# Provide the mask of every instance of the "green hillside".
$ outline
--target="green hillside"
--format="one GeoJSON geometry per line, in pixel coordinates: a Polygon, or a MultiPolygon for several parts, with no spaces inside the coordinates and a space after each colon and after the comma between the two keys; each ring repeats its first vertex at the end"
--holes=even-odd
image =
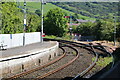
{"type": "Polygon", "coordinates": [[[50,3],[46,3],[48,4],[44,5],[44,9],[42,10],[44,10],[44,14],[46,14],[50,9],[59,8],[63,10],[65,12],[71,14],[73,14],[73,12],[68,11],[61,8],[57,6],[50,3]]]}
{"type": "MultiPolygon", "coordinates": [[[[66,10],[51,3],[48,3],[43,5],[43,11],[45,15],[50,9],[59,8],[61,9],[69,16],[76,13],[74,13],[74,12],[66,10]]],[[[40,11],[41,9],[41,3],[35,2],[27,2],[27,11],[32,13],[36,12],[34,11],[39,9],[40,11]]],[[[91,19],[94,20],[94,18],[89,18],[91,17],[84,16],[80,14],[77,15],[81,18],[87,19],[91,19]]],[[[22,1],[19,5],[22,9],[23,7],[23,3],[22,1]]]]}
{"type": "Polygon", "coordinates": [[[114,16],[118,17],[119,13],[120,9],[119,11],[120,3],[118,2],[52,2],[52,4],[53,4],[60,7],[64,9],[78,14],[89,17],[99,19],[109,19],[114,17],[112,16],[114,16]]]}

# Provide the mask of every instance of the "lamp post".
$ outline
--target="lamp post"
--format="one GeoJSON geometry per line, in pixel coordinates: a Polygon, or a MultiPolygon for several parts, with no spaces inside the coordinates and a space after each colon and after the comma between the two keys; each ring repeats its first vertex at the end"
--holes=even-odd
{"type": "Polygon", "coordinates": [[[43,32],[43,0],[41,2],[41,42],[43,42],[43,36],[42,38],[43,32]]]}
{"type": "Polygon", "coordinates": [[[24,27],[23,40],[23,46],[25,46],[25,38],[26,26],[26,0],[24,0],[24,27]]]}

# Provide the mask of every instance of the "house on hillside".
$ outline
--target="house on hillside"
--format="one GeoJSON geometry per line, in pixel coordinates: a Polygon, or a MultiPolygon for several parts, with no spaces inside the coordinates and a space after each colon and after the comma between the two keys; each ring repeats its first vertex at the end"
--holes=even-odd
{"type": "Polygon", "coordinates": [[[72,24],[68,23],[66,24],[69,26],[74,25],[75,26],[79,26],[81,24],[79,23],[70,23],[72,24]]]}
{"type": "Polygon", "coordinates": [[[96,21],[92,20],[88,20],[76,19],[79,23],[90,22],[94,23],[96,21]]]}

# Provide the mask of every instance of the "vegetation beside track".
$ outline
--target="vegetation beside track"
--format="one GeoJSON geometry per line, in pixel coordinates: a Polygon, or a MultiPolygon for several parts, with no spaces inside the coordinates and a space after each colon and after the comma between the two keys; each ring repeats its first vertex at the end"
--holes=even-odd
{"type": "MultiPolygon", "coordinates": [[[[112,63],[112,57],[100,57],[96,63],[96,66],[101,67],[106,67],[111,61],[112,63]]],[[[94,61],[95,59],[96,58],[91,59],[94,61]]]]}

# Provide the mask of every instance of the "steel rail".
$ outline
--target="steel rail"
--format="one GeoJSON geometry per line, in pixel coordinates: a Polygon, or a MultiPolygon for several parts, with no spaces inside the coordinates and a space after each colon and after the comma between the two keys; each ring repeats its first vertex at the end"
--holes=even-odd
{"type": "MultiPolygon", "coordinates": [[[[100,46],[97,47],[93,45],[91,44],[93,43],[88,43],[90,44],[93,51],[96,56],[96,59],[95,59],[93,64],[92,64],[85,70],[81,73],[80,73],[71,80],[74,80],[79,77],[82,77],[87,73],[95,66],[98,59],[98,55],[99,57],[98,53],[95,52],[94,48],[100,50],[102,50],[104,52],[109,54],[112,58],[113,61],[114,59],[114,58],[112,54],[113,53],[108,52],[104,47],[105,47],[107,46],[103,46],[99,44],[99,45],[100,46]],[[98,48],[99,47],[100,47],[100,49],[98,48]]],[[[111,67],[112,68],[114,64],[114,60],[113,63],[111,67]]]]}
{"type": "Polygon", "coordinates": [[[79,56],[78,51],[74,48],[68,45],[66,45],[61,47],[69,47],[75,50],[77,55],[76,56],[76,57],[72,59],[72,60],[60,67],[45,74],[41,76],[38,76],[37,79],[34,80],[40,79],[44,78],[52,74],[54,74],[54,73],[59,71],[63,69],[73,63],[79,56]]]}
{"type": "MultiPolygon", "coordinates": [[[[65,65],[62,66],[62,67],[58,68],[59,69],[54,70],[47,73],[41,76],[37,77],[37,79],[41,79],[46,77],[64,68],[65,67],[72,63],[71,62],[73,62],[73,61],[70,61],[70,63],[68,63],[68,65],[65,64],[65,65]]],[[[86,72],[88,72],[88,70],[89,70],[94,67],[98,59],[98,54],[97,53],[95,53],[96,54],[96,59],[95,59],[95,62],[86,69],[86,71],[83,71],[83,73],[82,73],[83,75],[86,74],[86,72]]],[[[81,47],[80,45],[71,44],[71,42],[69,42],[70,45],[73,45],[78,47],[78,46],[81,47]]],[[[75,58],[75,61],[78,58],[79,54],[77,55],[77,57],[75,58]]],[[[67,43],[62,41],[62,42],[61,41],[58,41],[62,43],[67,43]]],[[[66,45],[66,44],[63,44],[66,45]]],[[[87,46],[84,46],[87,47],[87,46]]],[[[92,50],[91,50],[93,52],[92,50]]],[[[67,45],[68,46],[68,45],[67,45]]],[[[83,46],[82,46],[83,47],[83,46]]]]}
{"type": "Polygon", "coordinates": [[[64,57],[65,57],[66,54],[64,49],[60,47],[63,51],[63,55],[62,55],[58,58],[50,62],[49,63],[39,67],[35,68],[34,69],[23,72],[20,73],[12,76],[4,80],[8,80],[17,78],[31,73],[37,70],[39,70],[48,66],[58,61],[64,57]]]}
{"type": "Polygon", "coordinates": [[[93,63],[86,69],[82,72],[80,73],[71,80],[74,80],[79,77],[81,77],[85,75],[87,73],[95,66],[97,61],[98,61],[98,53],[96,53],[93,47],[93,45],[91,45],[91,50],[94,50],[92,52],[94,53],[96,57],[93,63]]]}
{"type": "Polygon", "coordinates": [[[112,58],[112,63],[111,68],[115,67],[114,66],[114,57],[111,52],[110,52],[104,47],[108,47],[106,46],[104,46],[99,43],[97,43],[103,50],[104,48],[104,51],[108,53],[112,58]]]}
{"type": "MultiPolygon", "coordinates": [[[[94,48],[97,48],[97,50],[99,46],[99,49],[103,49],[103,51],[105,51],[111,55],[113,57],[111,53],[108,52],[105,48],[101,48],[101,46],[103,47],[107,47],[105,46],[99,45],[100,46],[97,45],[91,45],[80,43],[70,41],[60,40],[55,40],[56,41],[63,43],[68,43],[75,46],[84,48],[89,47],[91,47],[91,51],[95,54],[96,58],[94,62],[85,70],[81,73],[80,73],[75,77],[71,80],[73,80],[77,78],[78,77],[82,77],[83,76],[91,70],[95,65],[98,59],[98,53],[95,52],[94,48]],[[79,44],[81,45],[78,45],[79,44]]],[[[39,70],[48,66],[58,61],[64,57],[65,56],[65,52],[64,54],[62,56],[57,59],[55,59],[52,63],[52,61],[47,64],[44,65],[34,69],[27,71],[21,73],[13,76],[9,78],[7,78],[7,80],[12,79],[26,75],[33,72],[37,70],[39,70]]],[[[45,77],[50,75],[66,67],[76,60],[77,58],[78,56],[79,58],[79,56],[78,52],[76,57],[76,58],[75,58],[67,64],[64,65],[55,70],[51,71],[47,73],[42,76],[37,77],[38,79],[45,78],[45,77]]],[[[61,48],[63,51],[64,53],[65,51],[63,50],[65,49],[61,48]]],[[[53,41],[54,41],[54,39],[52,39],[53,41]]],[[[68,46],[67,44],[66,46],[68,46]]]]}
{"type": "MultiPolygon", "coordinates": [[[[104,46],[99,43],[95,43],[99,45],[92,45],[94,48],[100,50],[105,53],[110,55],[112,58],[112,62],[111,69],[114,65],[114,56],[111,54],[113,53],[111,53],[106,49],[104,48],[108,46],[104,46]]],[[[90,45],[81,43],[74,42],[62,40],[63,43],[67,42],[68,43],[72,43],[73,45],[79,44],[81,44],[76,46],[80,47],[85,48],[89,50],[91,50],[85,47],[92,47],[90,45]],[[74,44],[74,43],[75,43],[76,44],[74,44]]]]}
{"type": "MultiPolygon", "coordinates": [[[[108,46],[99,45],[95,45],[89,44],[91,45],[80,43],[70,41],[60,40],[51,39],[54,41],[54,40],[59,42],[66,43],[71,43],[72,45],[81,44],[76,46],[79,47],[81,47],[87,49],[86,47],[91,47],[93,51],[92,51],[96,56],[96,58],[93,64],[92,64],[85,70],[83,72],[78,74],[77,76],[72,79],[73,80],[74,80],[78,77],[80,76],[81,78],[83,76],[92,69],[95,65],[98,59],[98,55],[99,57],[98,53],[95,52],[94,48],[99,50],[105,53],[110,55],[112,57],[112,61],[113,63],[111,67],[111,69],[114,65],[114,58],[112,54],[112,53],[109,52],[104,48],[108,46]],[[74,44],[75,43],[77,44],[74,44]]],[[[49,40],[51,40],[50,38],[49,40]]],[[[89,48],[88,50],[90,50],[89,48]]]]}

